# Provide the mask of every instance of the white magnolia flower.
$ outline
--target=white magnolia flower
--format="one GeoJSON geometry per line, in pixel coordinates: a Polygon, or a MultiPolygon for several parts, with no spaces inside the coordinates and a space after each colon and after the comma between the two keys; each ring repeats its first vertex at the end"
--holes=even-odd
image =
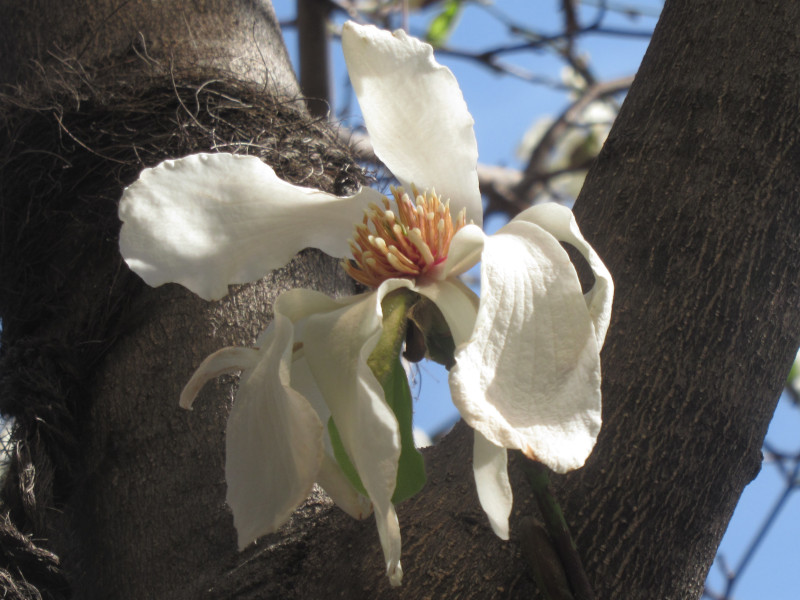
{"type": "Polygon", "coordinates": [[[396,207],[369,187],[344,198],[286,183],[256,157],[202,153],[149,168],[125,191],[120,206],[120,249],[129,266],[153,286],[176,281],[208,300],[224,297],[230,285],[256,280],[285,263],[304,247],[316,247],[335,257],[353,257],[347,272],[376,289],[349,299],[332,299],[310,290],[291,290],[276,300],[273,321],[254,348],[225,348],[204,360],[182,394],[181,405],[189,407],[204,382],[226,371],[243,370],[240,387],[228,421],[226,472],[229,499],[242,547],[283,524],[317,481],[347,513],[360,518],[374,510],[391,582],[400,583],[400,532],[393,504],[401,445],[399,423],[367,361],[382,335],[382,300],[402,287],[430,300],[440,309],[455,343],[455,362],[449,377],[454,402],[475,433],[474,470],[479,498],[497,535],[507,540],[512,497],[506,469],[506,449],[517,449],[561,473],[584,465],[600,428],[600,351],[609,322],[613,286],[608,271],[581,235],[569,209],[556,205],[540,205],[525,211],[491,237],[480,230],[482,211],[476,168],[477,152],[472,120],[453,74],[434,60],[431,47],[399,31],[394,34],[350,23],[344,26],[342,41],[349,72],[376,153],[407,190],[424,190],[414,202],[400,190],[394,192],[396,207]],[[595,284],[586,296],[561,241],[577,247],[595,274],[595,284]],[[481,296],[479,300],[457,277],[481,261],[481,296]],[[332,435],[336,434],[361,483],[354,485],[333,448],[332,435]],[[450,210],[472,220],[452,222],[450,210]]]}

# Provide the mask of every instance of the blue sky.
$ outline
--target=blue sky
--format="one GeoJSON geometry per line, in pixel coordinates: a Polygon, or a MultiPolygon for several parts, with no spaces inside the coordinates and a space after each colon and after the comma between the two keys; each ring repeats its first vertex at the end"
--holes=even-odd
{"type": "MultiPolygon", "coordinates": [[[[566,91],[495,74],[484,67],[458,58],[440,56],[439,60],[455,73],[475,122],[481,163],[521,167],[514,151],[528,127],[541,116],[559,114],[567,104],[566,91]]],[[[793,493],[735,589],[736,600],[795,599],[800,588],[800,571],[796,567],[800,553],[796,547],[800,536],[800,497],[793,493]]],[[[737,566],[749,543],[785,487],[775,464],[765,463],[760,475],[745,491],[720,548],[731,568],[737,566]]],[[[625,37],[597,34],[581,38],[580,49],[588,54],[590,66],[601,81],[634,74],[647,48],[647,40],[636,36],[625,37]]],[[[415,423],[429,432],[437,432],[458,418],[450,402],[446,373],[439,366],[422,363],[415,406],[415,423]]],[[[473,5],[466,8],[450,42],[451,47],[472,50],[483,50],[508,42],[507,30],[483,10],[473,5]]],[[[561,18],[554,0],[497,0],[495,7],[542,33],[559,31],[561,18]]],[[[780,404],[767,439],[774,445],[788,453],[800,452],[800,411],[785,398],[780,404]]],[[[652,29],[662,4],[660,0],[623,1],[607,3],[616,8],[636,7],[644,14],[635,20],[616,12],[605,22],[607,26],[639,31],[652,29]]],[[[531,54],[508,55],[505,59],[540,76],[559,82],[563,63],[548,53],[531,54]]],[[[334,109],[346,96],[346,71],[339,47],[334,43],[333,57],[335,86],[334,109]]],[[[295,15],[295,0],[276,0],[274,4],[280,20],[290,21],[295,15]]],[[[411,34],[423,33],[433,13],[429,10],[411,20],[411,34]]],[[[724,581],[716,564],[710,572],[709,584],[716,593],[723,589],[724,581]]],[[[598,10],[587,0],[580,11],[584,22],[589,22],[598,10]]],[[[289,30],[285,38],[291,54],[296,59],[296,36],[289,30]]],[[[487,223],[487,228],[498,228],[501,223],[487,223]]],[[[356,113],[349,124],[359,124],[356,113]]]]}

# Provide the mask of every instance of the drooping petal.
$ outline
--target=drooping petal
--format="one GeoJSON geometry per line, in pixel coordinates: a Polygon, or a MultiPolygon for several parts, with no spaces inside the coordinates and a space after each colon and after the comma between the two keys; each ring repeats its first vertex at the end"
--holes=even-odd
{"type": "Polygon", "coordinates": [[[386,280],[375,292],[361,295],[338,310],[309,316],[305,324],[303,344],[306,358],[318,387],[323,394],[344,446],[372,502],[390,580],[400,582],[400,530],[391,500],[395,488],[401,445],[397,420],[385,399],[382,388],[366,363],[381,334],[382,314],[381,303],[384,296],[399,287],[411,287],[411,281],[400,279],[386,280]]]}
{"type": "Polygon", "coordinates": [[[350,516],[356,519],[364,519],[372,513],[372,503],[357,491],[345,476],[337,462],[328,454],[324,452],[321,466],[317,478],[318,485],[324,489],[337,506],[350,516]]]}
{"type": "Polygon", "coordinates": [[[479,499],[493,530],[501,539],[509,540],[509,525],[508,521],[513,503],[513,492],[509,481],[507,467],[507,450],[488,441],[478,430],[474,431],[473,467],[479,499]]]}
{"type": "Polygon", "coordinates": [[[482,207],[477,175],[477,144],[473,129],[474,123],[453,74],[434,60],[432,47],[398,30],[394,34],[369,26],[362,26],[348,21],[343,27],[342,44],[349,74],[376,154],[406,188],[412,183],[421,191],[434,188],[439,195],[450,200],[454,215],[463,207],[467,209],[467,218],[480,225],[482,221],[482,207]]]}
{"type": "Polygon", "coordinates": [[[299,393],[289,386],[290,367],[293,343],[292,324],[284,315],[276,314],[260,351],[262,358],[253,369],[244,373],[228,420],[226,432],[226,461],[227,501],[232,510],[240,549],[264,534],[272,532],[286,522],[294,510],[308,495],[318,474],[323,457],[322,424],[308,401],[299,393]]]}
{"type": "Polygon", "coordinates": [[[600,361],[594,328],[575,270],[566,253],[555,238],[535,224],[514,220],[493,236],[485,238],[481,272],[482,289],[476,325],[470,341],[456,348],[456,366],[450,372],[450,382],[453,400],[466,421],[495,445],[520,449],[529,457],[545,464],[557,472],[564,472],[582,466],[592,449],[600,426],[600,361]]]}
{"type": "Polygon", "coordinates": [[[253,368],[261,357],[260,353],[255,349],[243,347],[227,347],[219,350],[210,355],[201,363],[185,386],[181,394],[179,404],[183,408],[190,410],[198,393],[207,382],[223,374],[239,370],[248,370],[253,368]]]}
{"type": "Polygon", "coordinates": [[[610,322],[614,288],[611,275],[598,255],[582,236],[572,211],[565,207],[554,203],[547,203],[534,206],[517,215],[514,220],[525,221],[537,224],[559,240],[570,244],[579,250],[588,263],[594,274],[595,282],[592,288],[585,296],[586,301],[595,329],[598,347],[602,348],[606,333],[610,322]]]}
{"type": "Polygon", "coordinates": [[[293,185],[280,179],[271,168],[255,157],[226,154],[198,154],[175,160],[169,160],[143,172],[124,192],[118,210],[123,224],[120,234],[120,250],[128,265],[153,287],[169,282],[179,283],[205,299],[217,299],[227,295],[227,285],[254,281],[287,263],[297,252],[307,247],[318,248],[333,256],[342,257],[349,254],[347,239],[369,203],[383,198],[378,192],[365,187],[352,197],[341,198],[316,190],[293,185]]]}
{"type": "MultiPolygon", "coordinates": [[[[335,459],[327,427],[323,427],[323,443],[324,451],[321,466],[316,481],[325,491],[339,508],[354,518],[359,519],[367,518],[372,512],[372,506],[370,501],[358,492],[348,479],[335,459]]],[[[330,417],[330,412],[321,393],[317,387],[309,368],[303,350],[298,350],[294,355],[291,377],[291,387],[300,393],[310,404],[314,409],[319,419],[324,425],[330,417]]]]}
{"type": "MultiPolygon", "coordinates": [[[[488,441],[479,431],[474,430],[473,467],[478,497],[494,532],[502,539],[508,539],[509,535],[508,521],[513,501],[513,495],[507,472],[507,450],[488,441]]],[[[416,291],[432,300],[442,312],[457,346],[463,345],[470,340],[476,321],[479,304],[477,296],[459,279],[454,278],[417,287],[416,291]]]]}
{"type": "Polygon", "coordinates": [[[396,512],[393,505],[389,504],[385,511],[379,511],[377,506],[373,504],[378,532],[382,547],[386,564],[386,573],[391,585],[395,587],[401,585],[403,574],[402,566],[400,561],[401,555],[401,537],[399,523],[396,512]]]}

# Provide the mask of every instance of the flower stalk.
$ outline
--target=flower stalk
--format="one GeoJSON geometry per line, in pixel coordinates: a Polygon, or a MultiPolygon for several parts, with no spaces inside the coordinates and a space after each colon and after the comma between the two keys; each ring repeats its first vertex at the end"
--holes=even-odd
{"type": "Polygon", "coordinates": [[[549,488],[549,480],[550,470],[544,465],[536,461],[524,460],[524,469],[538,506],[545,523],[545,527],[555,549],[572,591],[575,600],[594,600],[595,597],[578,552],[577,547],[571,535],[562,510],[558,502],[552,494],[549,488]]]}

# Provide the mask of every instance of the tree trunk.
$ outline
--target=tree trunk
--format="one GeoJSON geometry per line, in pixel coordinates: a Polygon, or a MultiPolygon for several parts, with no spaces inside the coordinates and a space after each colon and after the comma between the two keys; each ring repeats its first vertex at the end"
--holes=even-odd
{"type": "MultiPolygon", "coordinates": [[[[512,460],[515,500],[511,543],[495,538],[477,504],[471,470],[471,433],[463,424],[426,455],[430,480],[421,494],[398,507],[403,534],[404,586],[393,590],[384,576],[374,522],[353,522],[316,493],[282,531],[239,554],[224,499],[222,432],[232,379],[208,387],[193,414],[177,409],[177,392],[204,355],[228,343],[248,343],[265,324],[272,299],[284,285],[307,285],[333,292],[338,275],[334,263],[307,253],[291,271],[238,291],[221,303],[207,304],[176,287],[148,290],[127,273],[116,252],[113,202],[139,169],[157,158],[259,138],[259,154],[296,182],[307,172],[298,161],[309,158],[326,167],[321,178],[304,182],[339,192],[356,182],[351,166],[331,138],[291,106],[282,114],[268,96],[260,111],[246,111],[259,97],[227,75],[224,86],[199,89],[218,63],[172,87],[127,49],[141,27],[133,17],[130,28],[112,36],[114,52],[92,55],[93,80],[87,82],[68,60],[52,64],[80,82],[81,102],[61,100],[61,110],[33,110],[8,100],[2,167],[2,224],[3,411],[11,408],[27,427],[23,434],[35,466],[53,477],[52,486],[35,479],[54,511],[42,519],[21,493],[11,495],[14,519],[46,527],[77,598],[532,598],[535,586],[520,549],[519,518],[534,511],[518,465],[512,460]],[[110,56],[136,76],[135,98],[116,103],[121,86],[103,79],[110,56]],[[26,136],[36,124],[57,147],[34,145],[26,136]],[[244,116],[221,134],[235,107],[244,116]]],[[[798,301],[800,153],[799,5],[791,2],[750,5],[702,0],[669,0],[635,82],[575,209],[583,230],[609,266],[617,286],[614,318],[604,352],[604,425],[595,451],[584,468],[554,482],[599,599],[696,598],[739,494],[760,468],[760,446],[800,336],[798,301]]],[[[242,34],[233,17],[213,34],[200,57],[242,34]]],[[[22,35],[18,52],[37,47],[22,35]]],[[[197,2],[186,15],[203,14],[204,5],[197,2]]]]}
{"type": "Polygon", "coordinates": [[[335,132],[312,121],[304,109],[270,4],[259,2],[62,2],[0,3],[3,83],[14,84],[2,98],[2,142],[0,180],[3,235],[0,247],[0,314],[3,323],[1,412],[17,417],[20,450],[3,496],[18,529],[4,528],[2,580],[17,579],[15,594],[24,594],[27,580],[51,596],[86,598],[197,598],[219,572],[213,567],[239,560],[232,520],[224,501],[224,429],[232,394],[230,377],[205,391],[192,414],[176,404],[183,385],[204,356],[225,345],[251,345],[268,321],[275,296],[288,287],[313,287],[331,294],[352,293],[353,287],[334,259],[309,251],[259,284],[241,287],[220,303],[206,303],[176,285],[151,290],[127,270],[118,253],[116,205],[124,185],[131,184],[143,167],[192,152],[218,150],[258,154],[287,180],[344,194],[365,181],[348,150],[337,143],[335,132]],[[20,537],[20,532],[48,540],[38,549],[20,537]]]}
{"type": "Polygon", "coordinates": [[[269,87],[271,92],[292,97],[299,91],[272,7],[268,0],[191,0],[184,2],[173,0],[155,2],[144,0],[30,0],[26,2],[4,0],[0,5],[0,83],[16,83],[30,79],[34,60],[40,68],[52,68],[54,77],[75,67],[92,70],[113,67],[102,75],[119,86],[129,77],[138,78],[153,73],[146,66],[158,66],[180,72],[191,71],[200,82],[204,76],[223,72],[233,79],[269,87]]]}
{"type": "Polygon", "coordinates": [[[800,73],[793,67],[800,58],[800,5],[792,2],[738,4],[688,0],[668,3],[612,134],[586,184],[576,213],[616,279],[617,289],[613,327],[604,352],[604,426],[589,465],[565,483],[566,506],[600,597],[646,598],[686,598],[700,596],[709,567],[741,492],[760,470],[762,442],[800,340],[800,237],[800,170],[800,73]]]}

